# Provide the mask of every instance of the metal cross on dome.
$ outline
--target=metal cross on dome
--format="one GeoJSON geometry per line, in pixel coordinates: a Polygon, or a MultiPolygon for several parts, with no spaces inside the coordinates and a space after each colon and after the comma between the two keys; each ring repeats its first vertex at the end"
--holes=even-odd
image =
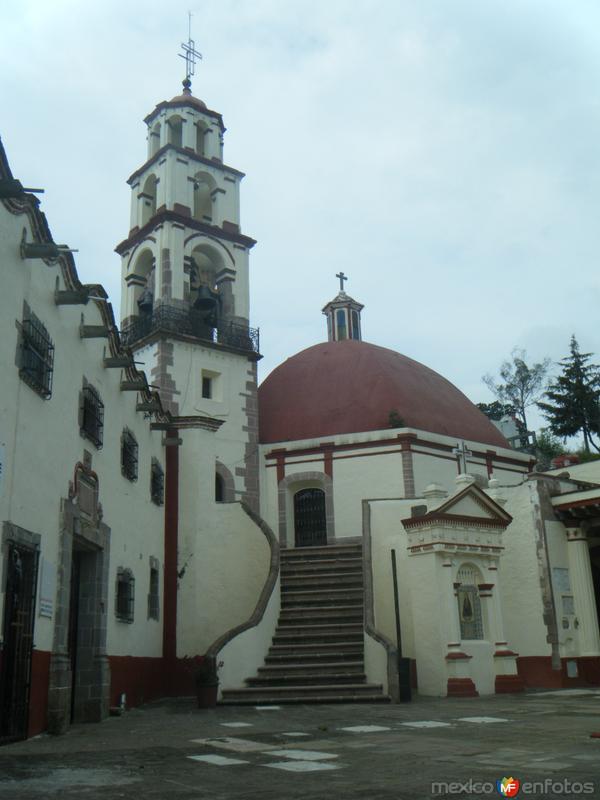
{"type": "Polygon", "coordinates": [[[202,60],[202,54],[195,49],[195,43],[191,38],[191,24],[192,12],[188,10],[188,43],[182,42],[181,47],[184,53],[178,53],[179,57],[184,58],[186,62],[186,81],[189,81],[195,72],[195,66],[196,60],[202,60]]]}
{"type": "Polygon", "coordinates": [[[340,291],[343,292],[344,290],[344,281],[348,281],[348,277],[342,272],[336,274],[336,276],[340,281],[340,291]]]}
{"type": "Polygon", "coordinates": [[[460,474],[467,474],[467,458],[473,455],[471,451],[467,448],[464,441],[461,441],[452,451],[453,454],[457,456],[459,462],[460,474]]]}

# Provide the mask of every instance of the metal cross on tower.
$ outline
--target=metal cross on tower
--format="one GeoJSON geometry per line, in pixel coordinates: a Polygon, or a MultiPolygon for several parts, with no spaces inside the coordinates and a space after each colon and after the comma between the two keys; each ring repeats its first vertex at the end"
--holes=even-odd
{"type": "Polygon", "coordinates": [[[189,10],[188,15],[188,43],[182,42],[181,47],[184,53],[178,53],[179,57],[184,58],[186,62],[186,76],[185,80],[189,82],[195,71],[195,66],[196,60],[202,60],[202,54],[195,49],[195,43],[191,38],[191,20],[192,14],[189,10]]]}
{"type": "Polygon", "coordinates": [[[344,281],[347,281],[348,279],[343,272],[341,272],[336,274],[336,276],[340,281],[340,291],[343,292],[344,290],[344,281]]]}
{"type": "Polygon", "coordinates": [[[452,450],[452,453],[458,457],[459,466],[460,474],[467,474],[467,458],[473,455],[471,451],[467,448],[464,441],[461,441],[459,445],[452,450]]]}

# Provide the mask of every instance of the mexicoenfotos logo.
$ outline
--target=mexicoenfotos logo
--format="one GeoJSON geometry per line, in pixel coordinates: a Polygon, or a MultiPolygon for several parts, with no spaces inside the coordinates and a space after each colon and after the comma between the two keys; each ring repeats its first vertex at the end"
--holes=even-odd
{"type": "Polygon", "coordinates": [[[504,797],[513,798],[517,796],[520,788],[520,780],[512,777],[505,777],[496,781],[496,787],[499,794],[504,797]]]}

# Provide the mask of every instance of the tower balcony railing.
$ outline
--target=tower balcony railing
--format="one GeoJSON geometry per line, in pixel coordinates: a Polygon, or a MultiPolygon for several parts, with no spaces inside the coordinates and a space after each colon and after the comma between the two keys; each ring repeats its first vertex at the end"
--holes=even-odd
{"type": "Polygon", "coordinates": [[[193,309],[187,310],[165,305],[161,305],[154,308],[151,314],[142,314],[121,329],[121,340],[125,345],[131,346],[153,333],[160,331],[162,332],[192,336],[198,339],[235,348],[243,351],[259,353],[259,329],[220,319],[215,326],[206,320],[206,314],[193,309]]]}

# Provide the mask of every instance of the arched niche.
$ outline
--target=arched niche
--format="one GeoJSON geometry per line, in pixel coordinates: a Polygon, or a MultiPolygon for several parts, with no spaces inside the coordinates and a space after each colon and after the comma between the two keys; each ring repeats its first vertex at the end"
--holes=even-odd
{"type": "Polygon", "coordinates": [[[160,122],[158,122],[149,130],[149,151],[148,153],[150,159],[157,153],[160,148],[160,128],[161,130],[160,122]]]}
{"type": "Polygon", "coordinates": [[[151,248],[142,248],[133,261],[133,268],[130,272],[128,278],[128,284],[132,293],[130,309],[130,314],[138,315],[141,313],[151,313],[155,296],[155,258],[151,248]]]}
{"type": "Polygon", "coordinates": [[[182,147],[183,139],[183,121],[180,115],[174,114],[167,119],[168,131],[168,143],[176,147],[182,147]]]}
{"type": "Polygon", "coordinates": [[[195,152],[199,155],[204,157],[206,154],[206,135],[207,127],[205,123],[201,121],[197,121],[195,125],[195,152]]]}
{"type": "Polygon", "coordinates": [[[458,603],[458,610],[461,640],[482,640],[486,639],[487,622],[484,617],[484,612],[479,594],[479,586],[485,582],[481,571],[475,564],[466,562],[460,565],[457,571],[455,584],[458,603]]]}
{"type": "Polygon", "coordinates": [[[235,501],[235,485],[233,476],[230,470],[223,464],[217,460],[215,467],[215,502],[231,503],[235,501]]]}
{"type": "Polygon", "coordinates": [[[217,187],[216,181],[212,176],[205,172],[197,172],[193,178],[193,218],[199,221],[210,223],[214,221],[216,217],[215,196],[214,192],[217,187]]]}
{"type": "Polygon", "coordinates": [[[157,187],[158,179],[154,174],[150,174],[144,182],[142,190],[139,196],[141,204],[141,213],[140,218],[141,226],[146,225],[156,213],[157,201],[157,187]]]}

